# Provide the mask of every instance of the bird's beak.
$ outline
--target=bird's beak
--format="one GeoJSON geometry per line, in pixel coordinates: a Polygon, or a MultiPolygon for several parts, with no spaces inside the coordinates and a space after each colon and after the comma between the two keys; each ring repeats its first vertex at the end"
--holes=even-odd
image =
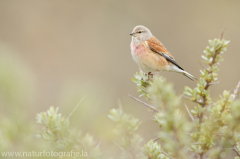
{"type": "Polygon", "coordinates": [[[137,34],[133,32],[129,34],[132,36],[135,36],[137,34]]]}

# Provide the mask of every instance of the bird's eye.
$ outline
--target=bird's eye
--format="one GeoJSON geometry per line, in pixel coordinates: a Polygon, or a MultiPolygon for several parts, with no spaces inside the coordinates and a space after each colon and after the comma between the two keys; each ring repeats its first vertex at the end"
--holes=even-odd
{"type": "Polygon", "coordinates": [[[138,33],[142,33],[140,30],[138,33]]]}

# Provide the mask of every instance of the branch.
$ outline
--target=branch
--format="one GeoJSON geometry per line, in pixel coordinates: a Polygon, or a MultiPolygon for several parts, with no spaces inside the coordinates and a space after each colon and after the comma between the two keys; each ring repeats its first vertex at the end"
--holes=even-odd
{"type": "Polygon", "coordinates": [[[189,98],[185,96],[181,96],[184,98],[196,103],[199,104],[203,105],[203,102],[198,101],[196,100],[192,100],[189,98]]]}
{"type": "Polygon", "coordinates": [[[235,89],[234,90],[234,94],[232,95],[234,95],[232,99],[233,101],[235,99],[238,93],[238,92],[240,85],[240,80],[239,82],[235,89]]]}
{"type": "Polygon", "coordinates": [[[178,98],[179,99],[181,99],[184,95],[185,94],[181,94],[178,98]]]}
{"type": "Polygon", "coordinates": [[[185,105],[185,106],[188,112],[190,117],[192,120],[193,122],[194,120],[194,118],[188,108],[186,104],[185,105]]]}
{"type": "MultiPolygon", "coordinates": [[[[213,66],[216,62],[216,58],[220,53],[220,51],[218,50],[216,50],[214,56],[212,57],[213,59],[211,63],[209,63],[210,68],[211,69],[206,71],[209,71],[211,74],[212,72],[212,68],[213,66]]],[[[206,102],[207,100],[206,96],[203,96],[203,101],[201,105],[202,105],[202,109],[203,108],[206,106],[206,102]]],[[[206,81],[207,83],[206,87],[203,89],[208,90],[209,86],[213,84],[214,83],[216,84],[216,82],[213,82],[211,84],[211,81],[206,81]]],[[[200,125],[202,123],[203,113],[201,113],[199,117],[199,121],[200,125]]],[[[225,28],[224,28],[220,36],[220,40],[222,40],[225,28]]]]}
{"type": "Polygon", "coordinates": [[[122,104],[120,99],[118,99],[118,106],[121,111],[124,112],[123,109],[122,104]]]}
{"type": "Polygon", "coordinates": [[[211,73],[202,63],[198,63],[209,73],[211,73]]]}
{"type": "Polygon", "coordinates": [[[161,150],[162,153],[167,156],[171,159],[174,159],[169,155],[168,155],[165,151],[161,150]]]}
{"type": "Polygon", "coordinates": [[[208,83],[208,85],[213,85],[221,83],[219,82],[221,81],[218,81],[214,82],[208,83]]]}
{"type": "Polygon", "coordinates": [[[240,153],[237,148],[235,144],[233,148],[233,150],[238,154],[236,155],[240,156],[240,153]]]}
{"type": "Polygon", "coordinates": [[[210,105],[207,106],[210,107],[211,107],[217,104],[218,103],[213,103],[210,105]]]}
{"type": "Polygon", "coordinates": [[[155,142],[162,137],[158,137],[152,140],[155,142]]]}
{"type": "Polygon", "coordinates": [[[79,102],[77,105],[68,116],[67,118],[69,118],[74,112],[78,107],[85,97],[85,95],[79,102]]]}
{"type": "Polygon", "coordinates": [[[124,150],[118,143],[113,140],[112,140],[116,145],[117,147],[123,151],[124,151],[124,150]]]}
{"type": "Polygon", "coordinates": [[[224,33],[225,29],[224,27],[220,36],[220,40],[222,40],[224,33]]]}
{"type": "Polygon", "coordinates": [[[229,94],[223,106],[221,111],[220,112],[220,118],[222,114],[226,105],[227,105],[227,103],[229,100],[230,95],[229,94]]]}
{"type": "Polygon", "coordinates": [[[99,147],[102,143],[102,141],[99,141],[99,142],[96,147],[99,147]]]}
{"type": "Polygon", "coordinates": [[[127,93],[128,96],[141,103],[147,107],[151,109],[155,112],[159,112],[157,109],[150,105],[132,96],[128,94],[127,93]]]}

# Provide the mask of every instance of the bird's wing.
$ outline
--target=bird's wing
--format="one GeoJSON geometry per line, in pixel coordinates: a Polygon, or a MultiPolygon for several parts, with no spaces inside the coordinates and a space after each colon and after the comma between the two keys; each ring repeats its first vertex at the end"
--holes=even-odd
{"type": "Polygon", "coordinates": [[[184,70],[184,69],[179,66],[176,62],[173,57],[167,50],[160,41],[153,36],[154,37],[152,37],[149,39],[147,41],[149,48],[154,52],[162,56],[168,60],[170,62],[179,68],[179,69],[184,70]]]}

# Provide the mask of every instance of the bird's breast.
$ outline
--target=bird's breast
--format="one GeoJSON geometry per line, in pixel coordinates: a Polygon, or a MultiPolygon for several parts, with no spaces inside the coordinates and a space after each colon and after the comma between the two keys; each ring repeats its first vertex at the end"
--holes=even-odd
{"type": "Polygon", "coordinates": [[[145,43],[138,43],[140,44],[136,43],[138,44],[134,43],[131,43],[131,48],[132,52],[136,55],[134,56],[144,56],[147,52],[147,47],[145,43]]]}
{"type": "Polygon", "coordinates": [[[158,72],[162,70],[167,70],[167,67],[168,63],[166,59],[158,54],[151,51],[147,43],[148,42],[145,42],[138,44],[132,42],[131,45],[131,53],[134,60],[144,72],[158,72]]]}

